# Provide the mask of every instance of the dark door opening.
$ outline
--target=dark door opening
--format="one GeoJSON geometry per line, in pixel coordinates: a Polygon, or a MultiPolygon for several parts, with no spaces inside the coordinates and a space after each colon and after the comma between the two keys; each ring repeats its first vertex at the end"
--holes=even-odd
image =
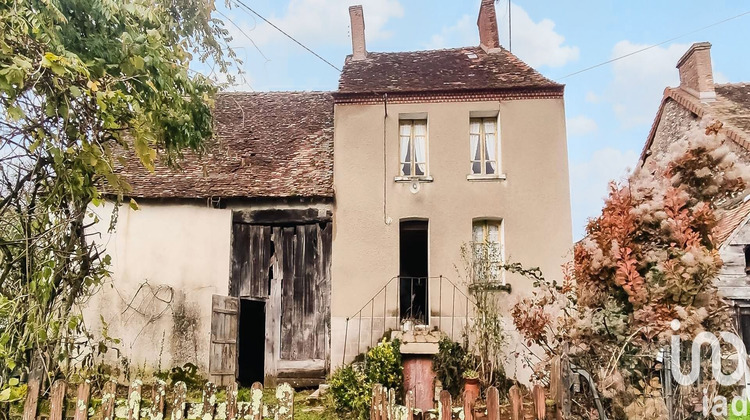
{"type": "Polygon", "coordinates": [[[240,299],[240,312],[238,342],[238,382],[243,386],[249,387],[255,382],[264,382],[265,334],[265,301],[245,299],[240,299]]]}
{"type": "Polygon", "coordinates": [[[401,221],[400,227],[400,319],[413,319],[428,324],[427,302],[428,292],[428,221],[401,221]]]}

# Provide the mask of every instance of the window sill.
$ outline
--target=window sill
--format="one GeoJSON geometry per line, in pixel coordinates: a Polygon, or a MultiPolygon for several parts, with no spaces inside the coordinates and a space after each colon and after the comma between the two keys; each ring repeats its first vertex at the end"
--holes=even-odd
{"type": "Polygon", "coordinates": [[[419,182],[433,182],[434,180],[432,176],[398,176],[394,177],[394,182],[398,182],[407,183],[416,181],[419,182]]]}
{"type": "Polygon", "coordinates": [[[473,174],[469,174],[471,175],[467,175],[467,180],[472,181],[499,181],[506,180],[506,174],[487,175],[473,174]]]}

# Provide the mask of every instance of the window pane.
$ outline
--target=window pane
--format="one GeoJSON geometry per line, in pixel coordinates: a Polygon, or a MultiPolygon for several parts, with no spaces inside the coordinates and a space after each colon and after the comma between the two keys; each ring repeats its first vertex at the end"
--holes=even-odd
{"type": "Polygon", "coordinates": [[[415,121],[414,126],[414,135],[417,136],[426,136],[427,132],[427,130],[426,121],[415,121]]]}
{"type": "Polygon", "coordinates": [[[492,161],[487,161],[485,164],[485,174],[490,175],[494,175],[496,172],[496,162],[492,161]]]}
{"type": "Polygon", "coordinates": [[[484,224],[482,223],[475,223],[473,226],[473,241],[477,243],[480,243],[484,241],[484,224]]]}
{"type": "Polygon", "coordinates": [[[479,134],[480,132],[480,124],[478,120],[472,120],[470,123],[470,134],[479,134]]]}
{"type": "Polygon", "coordinates": [[[495,133],[496,131],[496,124],[494,120],[490,119],[491,120],[485,120],[484,123],[484,129],[485,133],[495,133]]]}
{"type": "Polygon", "coordinates": [[[479,135],[472,134],[471,136],[470,134],[470,143],[472,160],[481,160],[481,152],[479,146],[479,135]]]}
{"type": "Polygon", "coordinates": [[[479,162],[473,162],[472,165],[472,174],[481,174],[481,163],[479,162]]]}
{"type": "Polygon", "coordinates": [[[400,166],[402,167],[401,173],[402,171],[402,175],[406,176],[410,176],[411,174],[411,164],[409,163],[404,163],[400,166]]]}
{"type": "Polygon", "coordinates": [[[499,244],[500,240],[499,235],[499,225],[495,223],[491,223],[489,224],[488,225],[488,241],[494,243],[499,244]]]}
{"type": "Polygon", "coordinates": [[[403,136],[410,136],[411,134],[411,124],[408,122],[401,122],[400,131],[400,135],[403,136]]]}

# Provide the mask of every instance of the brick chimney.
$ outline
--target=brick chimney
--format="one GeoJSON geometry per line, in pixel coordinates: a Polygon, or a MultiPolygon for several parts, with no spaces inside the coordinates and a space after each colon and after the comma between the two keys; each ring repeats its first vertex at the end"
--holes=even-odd
{"type": "Polygon", "coordinates": [[[482,0],[477,23],[480,37],[480,45],[485,51],[489,52],[500,47],[499,36],[494,0],[482,0]]]}
{"type": "Polygon", "coordinates": [[[353,53],[352,58],[354,60],[363,60],[367,58],[367,54],[365,42],[365,27],[363,9],[361,5],[349,6],[349,10],[351,25],[351,33],[353,53]]]}
{"type": "Polygon", "coordinates": [[[702,101],[707,102],[714,101],[716,97],[714,86],[710,53],[711,44],[707,42],[694,43],[676,64],[679,71],[680,83],[680,88],[688,92],[702,101]]]}

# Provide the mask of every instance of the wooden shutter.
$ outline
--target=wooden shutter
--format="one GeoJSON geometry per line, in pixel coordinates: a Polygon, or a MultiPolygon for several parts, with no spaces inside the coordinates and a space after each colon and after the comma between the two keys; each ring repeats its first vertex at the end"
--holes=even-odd
{"type": "Polygon", "coordinates": [[[213,295],[212,300],[211,335],[211,340],[209,358],[209,370],[210,380],[219,386],[225,386],[235,381],[237,366],[237,347],[239,312],[239,299],[234,297],[213,295]]]}

